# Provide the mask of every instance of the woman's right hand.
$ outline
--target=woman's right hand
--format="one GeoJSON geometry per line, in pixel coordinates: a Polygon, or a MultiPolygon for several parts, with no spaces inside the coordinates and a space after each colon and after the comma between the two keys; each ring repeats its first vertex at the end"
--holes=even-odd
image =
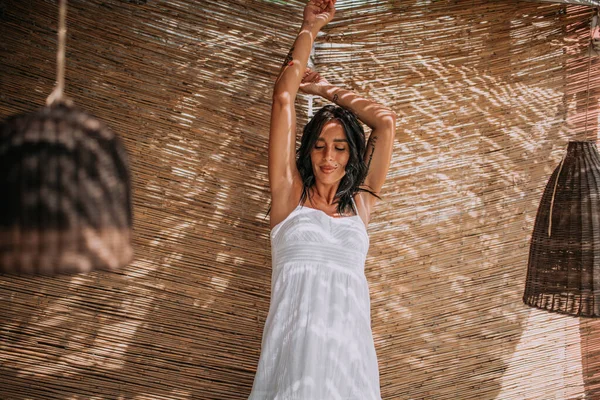
{"type": "Polygon", "coordinates": [[[303,25],[308,25],[309,27],[313,27],[319,30],[332,20],[335,13],[335,4],[336,0],[310,0],[304,10],[304,18],[303,25]]]}
{"type": "Polygon", "coordinates": [[[300,91],[306,94],[319,96],[324,97],[324,90],[330,86],[329,82],[317,72],[310,69],[311,68],[306,68],[306,69],[299,87],[300,91]]]}

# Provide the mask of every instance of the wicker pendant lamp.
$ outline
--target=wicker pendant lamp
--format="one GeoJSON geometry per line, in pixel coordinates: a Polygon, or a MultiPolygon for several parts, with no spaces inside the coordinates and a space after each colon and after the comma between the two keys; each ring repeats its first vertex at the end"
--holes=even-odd
{"type": "Polygon", "coordinates": [[[577,316],[596,317],[600,316],[600,155],[593,141],[573,141],[568,144],[567,152],[563,160],[553,173],[546,187],[538,210],[531,242],[526,286],[523,299],[526,304],[549,311],[563,313],[577,316]]]}
{"type": "MultiPolygon", "coordinates": [[[[543,194],[537,214],[531,241],[527,275],[523,300],[525,304],[552,312],[584,317],[600,317],[600,157],[594,140],[587,141],[570,141],[562,161],[552,174],[543,194]]],[[[587,133],[591,62],[592,55],[588,53],[587,95],[584,131],[587,133]]],[[[593,37],[593,25],[590,37],[593,37]]]]}
{"type": "Polygon", "coordinates": [[[53,275],[86,272],[98,269],[115,270],[128,264],[132,259],[131,236],[132,221],[129,171],[126,152],[119,140],[103,123],[89,114],[74,107],[69,99],[64,96],[64,73],[66,0],[60,0],[58,75],[56,88],[48,98],[46,107],[32,113],[12,116],[0,125],[0,228],[0,273],[53,275]]]}

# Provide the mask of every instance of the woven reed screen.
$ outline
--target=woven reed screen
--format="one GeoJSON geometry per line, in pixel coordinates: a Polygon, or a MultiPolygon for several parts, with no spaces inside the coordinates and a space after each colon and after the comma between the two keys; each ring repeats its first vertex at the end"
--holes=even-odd
{"type": "MultiPolygon", "coordinates": [[[[338,14],[316,47],[316,66],[334,83],[354,88],[391,106],[399,116],[393,160],[381,201],[369,227],[371,244],[366,270],[372,297],[372,318],[384,399],[536,399],[597,398],[600,394],[600,326],[596,320],[582,320],[531,309],[521,303],[531,231],[541,194],[569,139],[596,138],[598,131],[600,64],[584,57],[591,9],[582,6],[510,1],[338,1],[338,14]]],[[[130,154],[134,187],[134,231],[135,261],[121,273],[101,273],[55,278],[0,277],[0,398],[11,399],[245,399],[249,393],[259,355],[262,331],[269,304],[270,264],[266,154],[271,85],[297,31],[303,2],[266,0],[169,0],[163,1],[71,0],[68,17],[67,92],[78,105],[108,123],[123,139],[130,154]]],[[[0,117],[40,107],[54,84],[57,5],[52,1],[0,1],[0,117]]],[[[307,99],[298,99],[298,117],[305,123],[307,99]]]]}

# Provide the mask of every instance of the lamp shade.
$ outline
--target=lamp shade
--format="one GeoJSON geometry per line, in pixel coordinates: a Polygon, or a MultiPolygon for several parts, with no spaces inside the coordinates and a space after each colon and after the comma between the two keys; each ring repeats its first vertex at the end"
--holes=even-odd
{"type": "Polygon", "coordinates": [[[570,141],[567,147],[567,152],[562,162],[553,172],[543,194],[537,214],[531,241],[526,284],[523,300],[528,305],[549,311],[584,317],[600,317],[600,156],[594,142],[588,141],[570,141]]]}
{"type": "Polygon", "coordinates": [[[92,116],[72,106],[59,102],[35,112],[11,117],[0,125],[0,273],[53,275],[86,272],[97,269],[115,270],[128,264],[132,259],[131,236],[132,219],[129,170],[125,149],[107,126],[92,116]]]}

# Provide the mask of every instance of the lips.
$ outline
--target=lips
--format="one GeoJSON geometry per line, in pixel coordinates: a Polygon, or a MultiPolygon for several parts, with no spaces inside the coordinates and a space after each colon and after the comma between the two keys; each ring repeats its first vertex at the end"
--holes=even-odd
{"type": "Polygon", "coordinates": [[[336,169],[335,167],[325,166],[321,166],[320,168],[322,172],[328,174],[332,172],[336,169]]]}

